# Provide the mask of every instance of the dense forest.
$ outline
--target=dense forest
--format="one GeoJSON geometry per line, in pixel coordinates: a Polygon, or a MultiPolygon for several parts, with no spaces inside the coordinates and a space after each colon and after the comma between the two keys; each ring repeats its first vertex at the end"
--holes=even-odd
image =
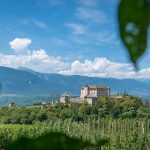
{"type": "Polygon", "coordinates": [[[58,132],[64,133],[70,137],[81,139],[84,141],[88,141],[92,144],[96,144],[99,140],[104,139],[109,141],[100,148],[105,149],[125,149],[129,150],[134,149],[146,149],[150,146],[150,142],[149,138],[150,134],[150,105],[148,101],[144,101],[137,97],[128,95],[124,95],[122,99],[112,99],[104,97],[99,98],[99,100],[93,106],[89,105],[85,102],[84,104],[74,103],[73,102],[66,104],[57,103],[53,105],[49,105],[46,109],[41,109],[40,105],[22,107],[18,107],[14,106],[10,107],[4,107],[0,108],[0,149],[5,149],[5,147],[18,139],[23,136],[29,138],[34,139],[37,137],[53,131],[58,132]]]}
{"type": "Polygon", "coordinates": [[[31,124],[37,121],[41,122],[45,121],[50,120],[53,118],[65,120],[66,119],[71,119],[74,121],[81,122],[85,123],[84,122],[89,116],[95,118],[114,118],[112,119],[121,118],[145,118],[149,119],[150,117],[150,104],[148,101],[144,101],[137,97],[133,96],[129,96],[127,95],[120,99],[114,98],[116,99],[112,99],[108,97],[103,97],[99,98],[97,102],[93,106],[89,105],[86,101],[82,104],[71,102],[67,104],[65,104],[57,103],[53,105],[47,105],[49,106],[45,109],[41,109],[41,107],[37,105],[33,106],[19,107],[13,106],[15,107],[4,107],[0,108],[0,123],[5,124],[31,124]]]}

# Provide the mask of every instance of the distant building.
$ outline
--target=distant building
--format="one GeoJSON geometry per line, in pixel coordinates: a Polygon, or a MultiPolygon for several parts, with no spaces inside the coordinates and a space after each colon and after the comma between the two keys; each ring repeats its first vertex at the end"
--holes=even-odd
{"type": "Polygon", "coordinates": [[[47,109],[47,103],[46,102],[42,102],[41,107],[41,109],[47,109]]]}
{"type": "Polygon", "coordinates": [[[67,94],[62,94],[60,98],[60,103],[64,103],[65,104],[69,102],[69,100],[70,96],[67,94]]]}
{"type": "Polygon", "coordinates": [[[15,107],[17,105],[15,103],[11,103],[10,102],[9,107],[15,107]]]}
{"type": "Polygon", "coordinates": [[[88,104],[93,105],[95,104],[98,99],[98,96],[87,96],[87,100],[88,104]]]}
{"type": "Polygon", "coordinates": [[[51,105],[53,106],[54,105],[54,101],[51,101],[51,105]]]}
{"type": "Polygon", "coordinates": [[[94,85],[88,86],[89,85],[82,87],[81,88],[81,93],[80,98],[83,99],[89,96],[97,97],[104,96],[110,96],[110,88],[109,88],[105,86],[94,85]]]}
{"type": "Polygon", "coordinates": [[[60,103],[67,104],[65,103],[71,102],[84,103],[85,101],[89,102],[87,103],[91,105],[95,104],[95,103],[98,99],[99,97],[104,96],[109,97],[110,95],[110,88],[106,87],[107,86],[91,85],[89,86],[88,84],[87,86],[81,87],[81,93],[80,97],[71,97],[67,94],[62,94],[60,97],[60,103]]]}
{"type": "Polygon", "coordinates": [[[88,103],[88,104],[92,105],[95,104],[99,97],[104,96],[109,97],[110,95],[110,88],[106,87],[107,86],[92,85],[88,86],[90,85],[85,85],[87,86],[81,87],[81,92],[80,99],[83,100],[83,99],[87,101],[88,103]]]}
{"type": "Polygon", "coordinates": [[[60,102],[58,101],[54,100],[56,101],[51,101],[51,105],[53,106],[58,103],[60,102]]]}

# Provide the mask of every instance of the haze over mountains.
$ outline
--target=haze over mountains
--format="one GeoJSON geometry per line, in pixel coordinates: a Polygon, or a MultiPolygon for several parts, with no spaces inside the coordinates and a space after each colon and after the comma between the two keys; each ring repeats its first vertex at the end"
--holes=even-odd
{"type": "Polygon", "coordinates": [[[80,87],[88,84],[91,85],[95,85],[93,84],[100,85],[105,85],[111,88],[111,93],[113,94],[123,92],[125,91],[132,94],[144,97],[150,97],[150,84],[146,83],[146,80],[142,81],[140,81],[132,79],[121,79],[107,78],[89,77],[76,75],[68,76],[57,74],[48,74],[35,72],[31,70],[24,68],[15,69],[4,67],[0,67],[0,82],[2,86],[1,87],[1,93],[10,94],[49,94],[53,95],[54,94],[60,94],[64,92],[67,92],[73,95],[79,95],[80,93],[80,87]]]}

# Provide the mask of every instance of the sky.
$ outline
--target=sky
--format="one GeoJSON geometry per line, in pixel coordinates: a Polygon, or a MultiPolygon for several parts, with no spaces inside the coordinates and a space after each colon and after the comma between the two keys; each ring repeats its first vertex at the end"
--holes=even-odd
{"type": "Polygon", "coordinates": [[[48,73],[57,73],[67,75],[78,75],[102,77],[123,78],[150,78],[150,50],[149,46],[144,56],[140,59],[139,64],[140,70],[136,73],[130,61],[126,50],[120,40],[118,29],[117,14],[117,8],[119,0],[52,0],[10,0],[0,0],[0,62],[0,66],[13,67],[11,68],[25,67],[39,72],[48,73]]]}

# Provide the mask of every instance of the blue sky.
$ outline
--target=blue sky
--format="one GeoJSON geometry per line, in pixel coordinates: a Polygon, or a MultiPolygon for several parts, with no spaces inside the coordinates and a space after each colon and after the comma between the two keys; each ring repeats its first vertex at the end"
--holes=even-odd
{"type": "MultiPolygon", "coordinates": [[[[134,71],[127,56],[128,56],[119,38],[117,18],[117,12],[118,0],[113,1],[111,0],[42,0],[12,0],[14,1],[6,0],[1,0],[0,9],[0,50],[0,54],[2,58],[0,62],[0,65],[16,68],[20,66],[27,67],[40,72],[57,73],[68,74],[66,75],[75,74],[103,77],[129,78],[133,78],[138,75],[134,71]],[[113,73],[117,71],[117,74],[113,73]]],[[[150,72],[149,65],[150,52],[148,51],[139,63],[141,70],[139,77],[143,77],[142,71],[150,72]]],[[[147,73],[144,78],[150,76],[147,73]]]]}

